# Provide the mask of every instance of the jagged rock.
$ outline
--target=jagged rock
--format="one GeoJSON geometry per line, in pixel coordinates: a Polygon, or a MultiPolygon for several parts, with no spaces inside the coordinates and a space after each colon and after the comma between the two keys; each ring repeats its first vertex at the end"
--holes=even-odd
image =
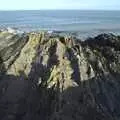
{"type": "Polygon", "coordinates": [[[81,41],[75,40],[71,37],[66,38],[57,36],[54,37],[48,36],[48,33],[37,33],[15,34],[2,31],[0,33],[0,120],[109,120],[119,120],[120,118],[120,76],[120,37],[112,34],[102,34],[90,39],[85,41],[81,41]]]}

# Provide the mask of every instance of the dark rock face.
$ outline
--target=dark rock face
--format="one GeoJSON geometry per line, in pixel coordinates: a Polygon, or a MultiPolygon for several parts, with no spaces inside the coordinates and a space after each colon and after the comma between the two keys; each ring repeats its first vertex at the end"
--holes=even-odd
{"type": "Polygon", "coordinates": [[[119,120],[120,118],[120,52],[120,37],[112,34],[103,34],[96,37],[83,42],[75,40],[71,38],[54,37],[50,38],[44,33],[32,33],[20,35],[16,35],[11,33],[5,32],[0,32],[0,120],[119,120]]]}

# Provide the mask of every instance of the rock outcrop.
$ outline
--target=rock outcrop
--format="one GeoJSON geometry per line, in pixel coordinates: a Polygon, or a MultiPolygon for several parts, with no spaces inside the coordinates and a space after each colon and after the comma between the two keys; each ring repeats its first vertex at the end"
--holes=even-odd
{"type": "Polygon", "coordinates": [[[112,34],[102,34],[94,38],[89,38],[88,40],[84,41],[75,40],[74,38],[70,37],[68,38],[56,36],[57,37],[48,36],[48,33],[32,33],[14,34],[6,32],[1,31],[0,34],[0,120],[119,120],[120,118],[120,52],[120,37],[112,34]]]}

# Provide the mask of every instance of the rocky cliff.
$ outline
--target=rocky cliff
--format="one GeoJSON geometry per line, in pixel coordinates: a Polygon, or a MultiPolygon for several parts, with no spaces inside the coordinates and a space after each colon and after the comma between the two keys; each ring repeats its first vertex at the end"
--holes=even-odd
{"type": "Polygon", "coordinates": [[[102,34],[94,38],[90,38],[85,41],[75,40],[74,38],[70,37],[51,36],[46,33],[38,33],[14,34],[6,32],[0,32],[0,120],[119,120],[120,118],[120,52],[120,37],[112,34],[102,34]]]}

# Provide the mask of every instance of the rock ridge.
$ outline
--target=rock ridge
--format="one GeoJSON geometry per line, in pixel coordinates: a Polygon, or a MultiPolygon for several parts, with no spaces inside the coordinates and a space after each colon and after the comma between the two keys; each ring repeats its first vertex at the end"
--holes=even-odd
{"type": "Polygon", "coordinates": [[[15,34],[2,31],[0,34],[0,119],[3,120],[109,120],[119,120],[120,118],[120,55],[120,36],[116,36],[112,34],[101,34],[96,37],[88,39],[84,41],[77,40],[72,37],[52,36],[47,33],[43,32],[37,33],[31,33],[15,34]]]}

